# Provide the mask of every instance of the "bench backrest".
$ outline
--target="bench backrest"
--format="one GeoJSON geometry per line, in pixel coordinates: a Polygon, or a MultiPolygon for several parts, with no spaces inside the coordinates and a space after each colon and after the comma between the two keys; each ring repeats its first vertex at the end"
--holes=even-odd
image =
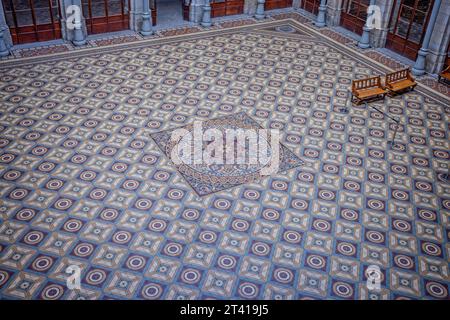
{"type": "Polygon", "coordinates": [[[407,69],[400,70],[386,75],[386,84],[408,79],[411,79],[410,72],[409,68],[405,68],[407,69]]]}
{"type": "Polygon", "coordinates": [[[381,87],[381,77],[379,76],[375,76],[377,77],[373,77],[359,80],[353,80],[352,83],[352,90],[354,91],[372,88],[375,87],[381,87]]]}

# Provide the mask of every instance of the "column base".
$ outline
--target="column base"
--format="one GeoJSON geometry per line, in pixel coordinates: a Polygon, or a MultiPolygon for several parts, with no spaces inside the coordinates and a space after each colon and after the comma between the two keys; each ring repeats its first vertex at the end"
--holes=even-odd
{"type": "Polygon", "coordinates": [[[72,43],[76,46],[81,46],[86,44],[86,40],[72,40],[72,43]]]}
{"type": "Polygon", "coordinates": [[[152,25],[151,27],[150,13],[148,12],[144,12],[142,15],[142,24],[140,32],[140,34],[144,36],[148,36],[153,34],[152,25]]]}
{"type": "Polygon", "coordinates": [[[210,27],[212,26],[211,15],[211,8],[209,4],[209,0],[208,1],[208,3],[203,6],[202,19],[200,23],[200,25],[206,28],[210,27]]]}
{"type": "Polygon", "coordinates": [[[153,35],[154,32],[152,31],[140,31],[140,34],[143,36],[148,36],[153,35]]]}
{"type": "Polygon", "coordinates": [[[420,70],[413,68],[412,67],[411,72],[412,72],[414,76],[421,76],[425,74],[426,73],[425,70],[420,70]]]}
{"type": "Polygon", "coordinates": [[[363,33],[359,42],[358,43],[358,47],[362,49],[367,49],[371,47],[370,44],[370,28],[366,26],[364,26],[363,29],[363,33]]]}
{"type": "Polygon", "coordinates": [[[425,74],[426,72],[425,68],[426,58],[428,54],[428,50],[423,48],[419,50],[417,59],[416,60],[415,64],[412,69],[412,73],[416,76],[421,76],[425,74]]]}
{"type": "Polygon", "coordinates": [[[364,43],[358,42],[358,47],[362,49],[367,49],[371,47],[370,44],[366,44],[364,43]]]}
{"type": "Polygon", "coordinates": [[[315,26],[321,28],[326,26],[326,16],[325,18],[326,12],[326,6],[325,6],[321,4],[319,7],[319,10],[316,21],[314,22],[315,26]]]}
{"type": "Polygon", "coordinates": [[[81,31],[81,26],[75,26],[74,33],[74,39],[73,37],[72,43],[76,46],[81,46],[86,44],[86,39],[84,35],[82,29],[81,31]]]}

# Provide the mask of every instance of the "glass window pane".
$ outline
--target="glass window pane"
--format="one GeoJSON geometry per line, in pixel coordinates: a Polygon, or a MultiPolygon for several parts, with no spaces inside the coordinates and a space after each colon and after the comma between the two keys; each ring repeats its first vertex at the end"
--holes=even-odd
{"type": "Polygon", "coordinates": [[[122,12],[122,0],[108,0],[108,12],[109,16],[118,15],[120,15],[122,12]]]}
{"type": "Polygon", "coordinates": [[[49,8],[35,8],[36,22],[38,25],[43,24],[47,24],[51,23],[51,18],[49,8]]]}
{"type": "MultiPolygon", "coordinates": [[[[34,9],[47,8],[49,7],[49,1],[47,0],[33,0],[33,5],[34,9]]],[[[36,14],[37,16],[37,13],[36,14]]]]}
{"type": "Polygon", "coordinates": [[[31,10],[27,9],[28,10],[24,10],[16,11],[17,22],[18,26],[24,26],[33,25],[32,15],[31,10]]]}
{"type": "Polygon", "coordinates": [[[368,6],[362,5],[360,7],[358,18],[359,18],[365,21],[367,20],[367,10],[368,6]]]}
{"type": "MultiPolygon", "coordinates": [[[[416,0],[403,0],[402,3],[402,4],[410,7],[414,7],[415,5],[416,0]]],[[[430,0],[426,0],[428,1],[430,0]]]]}
{"type": "Polygon", "coordinates": [[[104,0],[91,0],[91,4],[90,9],[89,6],[89,1],[87,0],[83,0],[83,13],[84,17],[89,17],[89,9],[91,10],[92,17],[104,17],[106,16],[105,9],[104,0]]]}
{"type": "Polygon", "coordinates": [[[431,3],[433,3],[429,0],[419,0],[417,5],[417,9],[421,11],[426,12],[430,10],[431,8],[431,3]]]}
{"type": "Polygon", "coordinates": [[[15,10],[18,11],[28,9],[30,9],[29,1],[27,0],[15,0],[13,1],[15,10]]]}
{"type": "Polygon", "coordinates": [[[393,13],[392,14],[390,23],[389,27],[389,31],[393,33],[394,31],[395,26],[397,22],[398,13],[400,8],[400,0],[397,0],[393,9],[393,13]]]}
{"type": "Polygon", "coordinates": [[[398,18],[398,20],[397,29],[395,33],[400,36],[406,38],[411,20],[413,15],[413,9],[403,6],[400,14],[398,18]]]}
{"type": "Polygon", "coordinates": [[[7,25],[11,27],[14,27],[15,26],[13,17],[12,12],[5,12],[5,16],[7,25]]]}
{"type": "Polygon", "coordinates": [[[426,12],[416,11],[411,27],[409,38],[407,39],[416,43],[420,43],[420,41],[422,37],[422,33],[424,32],[424,28],[423,26],[426,20],[426,12]]]}
{"type": "Polygon", "coordinates": [[[358,12],[358,7],[359,7],[357,3],[355,2],[357,1],[350,1],[349,8],[348,6],[348,10],[347,12],[352,15],[357,16],[358,12]]]}

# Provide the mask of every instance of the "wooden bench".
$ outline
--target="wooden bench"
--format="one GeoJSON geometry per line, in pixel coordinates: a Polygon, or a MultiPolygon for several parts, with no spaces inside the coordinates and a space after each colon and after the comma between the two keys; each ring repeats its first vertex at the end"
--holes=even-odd
{"type": "Polygon", "coordinates": [[[352,80],[352,103],[355,97],[357,105],[364,101],[373,99],[378,98],[384,98],[387,92],[381,84],[381,77],[379,76],[358,80],[352,80]]]}
{"type": "Polygon", "coordinates": [[[450,83],[450,66],[449,64],[439,75],[439,82],[446,83],[450,83]]]}
{"type": "Polygon", "coordinates": [[[417,84],[414,79],[411,75],[409,68],[408,68],[387,74],[385,80],[385,86],[388,91],[392,94],[396,94],[403,91],[408,89],[413,90],[417,84]]]}

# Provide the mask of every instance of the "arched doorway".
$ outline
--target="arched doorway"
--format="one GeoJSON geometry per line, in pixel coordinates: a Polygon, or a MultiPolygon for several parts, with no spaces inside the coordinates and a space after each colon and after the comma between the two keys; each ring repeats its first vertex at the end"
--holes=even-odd
{"type": "Polygon", "coordinates": [[[11,33],[13,44],[20,44],[41,41],[46,41],[61,38],[61,25],[59,19],[60,15],[60,9],[58,0],[2,0],[6,21],[11,33]]]}
{"type": "Polygon", "coordinates": [[[390,20],[389,31],[387,38],[386,47],[412,60],[416,59],[419,48],[420,49],[423,38],[425,34],[431,12],[435,0],[395,0],[390,20]]]}

